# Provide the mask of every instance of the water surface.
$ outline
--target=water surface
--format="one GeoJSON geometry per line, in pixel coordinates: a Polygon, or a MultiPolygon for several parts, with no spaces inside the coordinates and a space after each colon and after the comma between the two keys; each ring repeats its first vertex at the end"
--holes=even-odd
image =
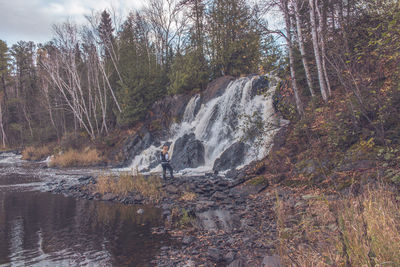
{"type": "Polygon", "coordinates": [[[48,170],[46,176],[42,170],[26,166],[16,166],[11,163],[7,166],[1,166],[0,183],[0,266],[154,266],[152,262],[160,252],[160,248],[170,244],[168,236],[164,235],[152,234],[152,228],[162,224],[160,210],[153,207],[130,206],[114,203],[83,200],[44,192],[37,190],[52,178],[59,179],[48,170]],[[139,208],[145,209],[143,214],[136,213],[139,208]]]}

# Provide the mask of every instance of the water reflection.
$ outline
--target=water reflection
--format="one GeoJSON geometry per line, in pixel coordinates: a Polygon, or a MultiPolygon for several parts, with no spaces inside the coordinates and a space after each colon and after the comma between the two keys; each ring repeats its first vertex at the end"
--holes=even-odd
{"type": "Polygon", "coordinates": [[[159,252],[160,247],[168,244],[168,237],[163,235],[155,235],[151,234],[151,228],[161,224],[159,210],[151,207],[128,206],[103,202],[78,200],[48,193],[34,192],[0,192],[0,266],[36,266],[152,266],[151,262],[159,252]],[[136,213],[139,208],[144,208],[144,213],[140,215],[136,213]]]}

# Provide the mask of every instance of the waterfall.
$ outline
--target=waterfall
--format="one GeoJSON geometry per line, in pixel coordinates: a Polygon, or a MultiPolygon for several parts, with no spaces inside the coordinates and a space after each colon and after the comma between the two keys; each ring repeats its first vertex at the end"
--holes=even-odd
{"type": "MultiPolygon", "coordinates": [[[[170,128],[170,138],[160,143],[171,142],[170,153],[173,151],[175,143],[178,139],[188,134],[194,134],[196,139],[200,141],[204,147],[204,165],[194,168],[181,171],[183,173],[193,172],[191,173],[211,171],[215,162],[229,147],[238,142],[246,143],[244,159],[240,165],[242,166],[248,164],[254,160],[262,158],[266,156],[269,150],[269,146],[277,127],[273,130],[266,132],[265,130],[259,137],[246,138],[248,133],[245,130],[255,126],[248,123],[255,117],[259,118],[260,125],[279,125],[279,118],[275,117],[272,101],[272,96],[257,95],[253,87],[254,82],[261,77],[254,76],[252,77],[244,77],[230,82],[223,94],[200,105],[201,101],[201,95],[196,95],[191,98],[187,105],[181,122],[172,124],[170,128]]],[[[162,147],[151,146],[133,159],[132,163],[128,169],[137,169],[142,172],[145,171],[157,172],[161,170],[157,158],[162,147]]],[[[268,76],[270,88],[272,79],[268,76]]]]}

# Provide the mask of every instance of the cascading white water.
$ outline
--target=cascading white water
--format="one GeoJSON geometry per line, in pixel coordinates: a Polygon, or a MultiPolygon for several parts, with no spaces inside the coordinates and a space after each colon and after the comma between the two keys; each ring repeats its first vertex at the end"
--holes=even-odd
{"type": "MultiPolygon", "coordinates": [[[[275,131],[273,130],[263,134],[257,142],[250,140],[244,141],[246,136],[245,128],[249,126],[248,122],[256,113],[264,125],[272,124],[279,124],[278,119],[274,116],[274,112],[271,96],[256,95],[252,95],[252,87],[254,80],[260,78],[257,76],[240,78],[231,82],[222,95],[213,99],[197,108],[200,100],[200,96],[196,95],[188,102],[181,123],[176,123],[171,126],[170,131],[171,138],[164,142],[171,142],[170,152],[172,152],[175,141],[186,134],[194,133],[197,140],[199,140],[203,143],[205,150],[205,165],[194,169],[185,169],[183,173],[193,172],[193,173],[209,171],[212,170],[215,160],[227,149],[233,144],[239,141],[248,143],[245,159],[242,165],[246,165],[252,161],[266,156],[269,150],[268,144],[271,140],[275,131]]],[[[149,171],[149,167],[151,163],[157,161],[157,157],[161,147],[151,146],[133,159],[132,163],[127,169],[137,169],[142,172],[149,171]]],[[[161,170],[160,165],[150,171],[157,172],[161,170]]]]}

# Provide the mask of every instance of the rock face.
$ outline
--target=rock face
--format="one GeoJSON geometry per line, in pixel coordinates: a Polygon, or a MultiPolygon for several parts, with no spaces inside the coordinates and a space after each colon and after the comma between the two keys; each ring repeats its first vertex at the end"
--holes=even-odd
{"type": "Polygon", "coordinates": [[[231,76],[223,76],[209,83],[206,89],[203,93],[202,98],[202,103],[206,103],[212,99],[216,97],[221,96],[225,91],[228,85],[231,81],[235,80],[235,78],[231,76]]]}
{"type": "Polygon", "coordinates": [[[259,78],[254,81],[252,88],[251,97],[255,97],[254,96],[263,92],[265,92],[269,89],[270,85],[268,78],[265,76],[260,76],[259,78]]]}
{"type": "Polygon", "coordinates": [[[187,94],[185,95],[167,96],[160,100],[155,102],[152,106],[151,111],[145,120],[151,124],[156,122],[157,128],[161,129],[152,129],[157,131],[161,130],[162,134],[160,135],[168,135],[168,130],[170,126],[171,122],[177,119],[181,119],[185,110],[187,104],[191,97],[191,95],[187,94]]]}
{"type": "Polygon", "coordinates": [[[234,168],[243,163],[245,157],[245,153],[249,146],[241,142],[236,142],[223,152],[219,158],[215,160],[213,168],[214,171],[222,171],[234,168]]]}
{"type": "Polygon", "coordinates": [[[204,165],[204,146],[201,141],[196,139],[194,133],[186,134],[180,138],[176,141],[174,147],[171,160],[171,164],[175,170],[181,170],[187,168],[195,168],[204,165]]]}
{"type": "Polygon", "coordinates": [[[154,138],[150,132],[144,127],[141,130],[130,137],[126,140],[124,145],[123,146],[122,151],[125,159],[122,165],[124,166],[128,165],[133,158],[144,150],[151,146],[155,141],[154,138]]]}

